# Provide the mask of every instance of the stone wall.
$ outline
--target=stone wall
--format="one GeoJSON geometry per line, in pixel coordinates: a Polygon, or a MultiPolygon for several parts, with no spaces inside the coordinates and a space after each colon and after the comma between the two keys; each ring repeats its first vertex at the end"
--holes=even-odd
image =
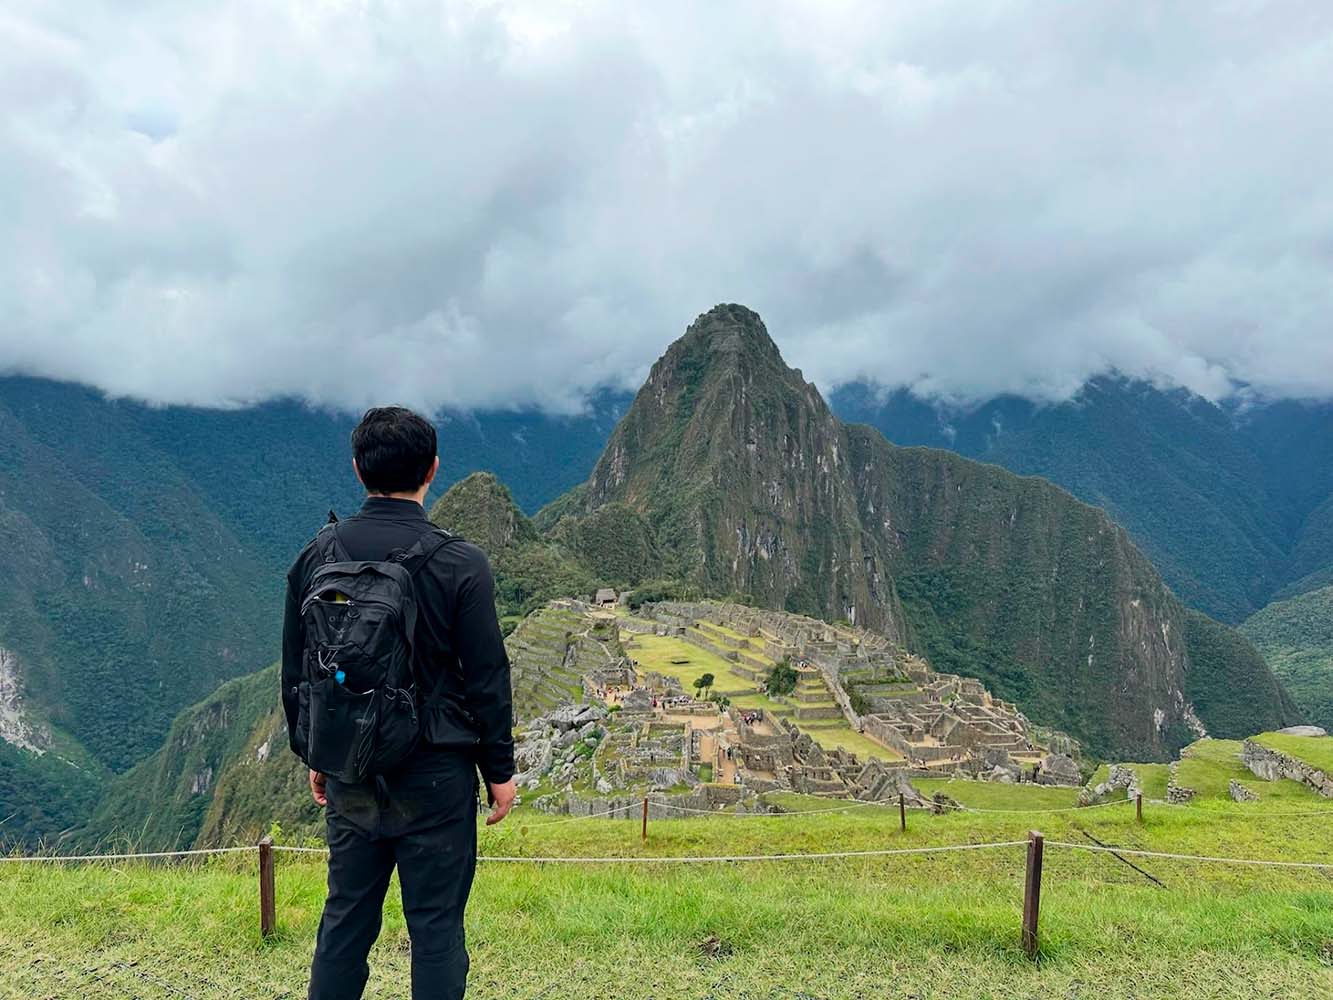
{"type": "Polygon", "coordinates": [[[1168,770],[1169,774],[1167,790],[1167,802],[1171,804],[1186,804],[1193,800],[1196,794],[1193,788],[1182,786],[1177,783],[1177,768],[1179,761],[1170,763],[1168,770]]]}
{"type": "Polygon", "coordinates": [[[1300,760],[1247,739],[1243,744],[1242,761],[1253,774],[1266,781],[1285,779],[1294,780],[1306,785],[1323,797],[1333,798],[1333,779],[1324,772],[1300,760]]]}
{"type": "Polygon", "coordinates": [[[1254,802],[1260,800],[1260,796],[1237,780],[1231,779],[1228,784],[1228,790],[1230,798],[1234,801],[1239,802],[1254,802]]]}
{"type": "Polygon", "coordinates": [[[859,732],[863,727],[862,719],[852,706],[848,695],[842,686],[837,665],[825,657],[820,656],[812,659],[812,663],[819,671],[825,683],[842,713],[853,729],[859,732]]]}

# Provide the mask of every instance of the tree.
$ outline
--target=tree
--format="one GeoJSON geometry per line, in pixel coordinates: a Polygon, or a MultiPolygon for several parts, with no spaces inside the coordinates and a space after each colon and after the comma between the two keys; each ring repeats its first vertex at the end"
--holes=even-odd
{"type": "Polygon", "coordinates": [[[715,676],[711,673],[704,673],[693,682],[693,686],[696,691],[696,698],[702,690],[711,688],[715,681],[715,676]]]}
{"type": "Polygon", "coordinates": [[[791,694],[796,688],[798,677],[796,670],[792,666],[789,658],[784,658],[781,662],[774,665],[766,681],[766,688],[769,696],[782,696],[791,694]]]}

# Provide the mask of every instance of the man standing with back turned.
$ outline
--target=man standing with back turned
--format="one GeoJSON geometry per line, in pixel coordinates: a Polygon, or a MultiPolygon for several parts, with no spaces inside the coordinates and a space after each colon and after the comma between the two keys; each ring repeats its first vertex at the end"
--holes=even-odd
{"type": "MultiPolygon", "coordinates": [[[[322,600],[326,615],[358,617],[356,597],[331,590],[309,595],[315,573],[336,561],[338,566],[390,565],[392,579],[404,582],[416,612],[388,619],[415,623],[402,626],[415,694],[401,711],[420,731],[391,767],[366,766],[366,777],[351,782],[310,770],[310,785],[315,802],[326,809],[329,855],[328,896],[319,927],[309,990],[311,1000],[360,999],[368,978],[367,955],[380,930],[383,902],[393,869],[397,866],[411,943],[412,999],[463,998],[468,968],[462,921],[476,866],[477,770],[485,780],[492,809],[487,825],[502,821],[515,799],[510,671],[496,616],[493,581],[486,557],[478,547],[433,528],[422,505],[438,467],[436,430],[428,421],[401,406],[370,409],[352,434],[353,468],[369,495],[358,515],[333,525],[303,550],[288,574],[283,644],[282,699],[293,750],[310,761],[311,716],[328,717],[365,695],[336,664],[316,659],[307,610],[313,600],[322,600]],[[310,681],[315,666],[327,674],[322,685],[310,681]]],[[[383,727],[404,687],[393,689],[369,724],[383,727]]],[[[352,740],[348,760],[369,756],[352,740]]],[[[363,617],[385,612],[364,601],[363,617]]],[[[325,642],[319,650],[343,649],[325,642]]]]}

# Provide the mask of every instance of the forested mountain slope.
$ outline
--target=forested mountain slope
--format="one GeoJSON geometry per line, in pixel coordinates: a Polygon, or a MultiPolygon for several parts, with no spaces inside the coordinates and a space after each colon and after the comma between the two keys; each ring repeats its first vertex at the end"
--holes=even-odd
{"type": "Polygon", "coordinates": [[[1261,651],[1276,674],[1283,679],[1292,697],[1313,723],[1333,731],[1333,585],[1270,604],[1245,622],[1240,629],[1261,651]]]}
{"type": "Polygon", "coordinates": [[[1088,503],[1101,507],[1129,531],[1185,603],[1231,623],[1240,622],[1274,597],[1333,581],[1333,405],[1292,402],[1215,404],[1182,390],[1164,390],[1144,382],[1114,377],[1092,379],[1071,401],[1049,406],[1004,396],[968,408],[925,402],[901,390],[882,396],[866,385],[843,386],[831,398],[841,418],[872,424],[894,443],[944,448],[1027,475],[1039,475],[1061,485],[1088,503]]]}

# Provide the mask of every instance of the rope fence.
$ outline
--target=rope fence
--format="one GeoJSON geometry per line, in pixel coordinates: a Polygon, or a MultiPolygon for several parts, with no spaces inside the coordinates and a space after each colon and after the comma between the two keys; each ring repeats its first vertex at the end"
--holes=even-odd
{"type": "Polygon", "coordinates": [[[255,852],[256,847],[252,846],[236,846],[231,847],[170,851],[74,855],[9,855],[0,857],[0,863],[78,863],[173,858],[255,852]]]}
{"type": "MultiPolygon", "coordinates": [[[[541,830],[576,822],[611,817],[629,819],[642,818],[645,842],[650,806],[683,814],[735,819],[788,819],[848,812],[869,807],[891,809],[896,805],[902,810],[905,804],[901,795],[898,802],[853,800],[836,807],[768,813],[702,809],[646,798],[640,803],[628,803],[585,815],[571,816],[525,825],[524,829],[541,830]]],[[[575,857],[481,856],[478,860],[514,862],[535,861],[562,863],[625,863],[706,861],[710,862],[813,859],[939,852],[945,850],[974,850],[987,847],[1012,846],[1014,842],[998,842],[994,844],[958,845],[953,847],[803,854],[685,857],[613,857],[581,858],[575,857]]],[[[227,847],[163,851],[64,855],[0,855],[0,863],[92,863],[131,860],[175,859],[254,852],[254,846],[227,847]]],[[[1151,852],[1051,841],[1051,846],[1091,852],[1207,862],[1315,869],[1333,869],[1333,864],[1306,862],[1284,862],[1151,852]]],[[[1024,809],[994,809],[968,806],[960,803],[931,803],[943,809],[975,814],[1010,815],[1039,815],[1073,813],[1134,804],[1142,811],[1143,799],[1116,800],[1083,806],[1024,809]]],[[[1324,809],[1290,812],[1258,812],[1252,818],[1305,818],[1323,816],[1333,819],[1333,806],[1324,809]]],[[[328,854],[325,847],[271,845],[271,851],[301,854],[328,854]]],[[[1184,808],[1188,806],[1152,800],[1152,805],[1184,808]]]]}
{"type": "Polygon", "coordinates": [[[1194,855],[1065,842],[1050,841],[1047,846],[1093,853],[1104,853],[1126,856],[1220,864],[1315,870],[1326,870],[1333,871],[1333,863],[1240,858],[1232,857],[1194,855]]]}
{"type": "MultiPolygon", "coordinates": [[[[563,856],[495,855],[478,855],[478,861],[492,863],[639,864],[757,862],[815,860],[933,854],[1015,847],[1024,845],[1025,841],[1007,841],[986,843],[870,850],[738,855],[563,856]]],[[[293,853],[327,853],[327,849],[275,846],[271,850],[293,853]]]]}
{"type": "MultiPolygon", "coordinates": [[[[995,851],[1026,847],[1021,934],[1022,947],[1030,959],[1039,954],[1039,918],[1045,838],[1041,833],[1031,830],[1026,840],[1020,840],[914,847],[760,854],[704,855],[574,856],[546,855],[479,855],[477,861],[488,864],[653,866],[830,861],[834,860],[943,855],[967,852],[995,851]]],[[[264,837],[256,847],[230,847],[112,854],[0,856],[0,863],[72,863],[151,859],[176,859],[258,852],[260,935],[267,939],[277,931],[274,853],[328,855],[325,847],[274,845],[270,837],[264,837]]],[[[1333,872],[1333,862],[1197,855],[1104,845],[1053,841],[1048,845],[1057,849],[1095,854],[1198,863],[1324,872],[1333,872]]],[[[647,841],[648,798],[642,800],[643,838],[647,841]]],[[[620,806],[605,813],[629,811],[630,806],[620,806]]],[[[1036,810],[1036,812],[1065,812],[1069,809],[1036,810]]],[[[906,817],[900,797],[900,814],[906,817]]],[[[570,820],[595,818],[591,815],[570,820]]]]}
{"type": "Polygon", "coordinates": [[[1001,814],[1026,815],[1081,812],[1110,807],[1137,804],[1135,799],[1124,799],[1082,806],[1041,808],[1035,809],[996,809],[972,807],[956,803],[938,803],[945,808],[969,813],[986,814],[1001,814]]]}

